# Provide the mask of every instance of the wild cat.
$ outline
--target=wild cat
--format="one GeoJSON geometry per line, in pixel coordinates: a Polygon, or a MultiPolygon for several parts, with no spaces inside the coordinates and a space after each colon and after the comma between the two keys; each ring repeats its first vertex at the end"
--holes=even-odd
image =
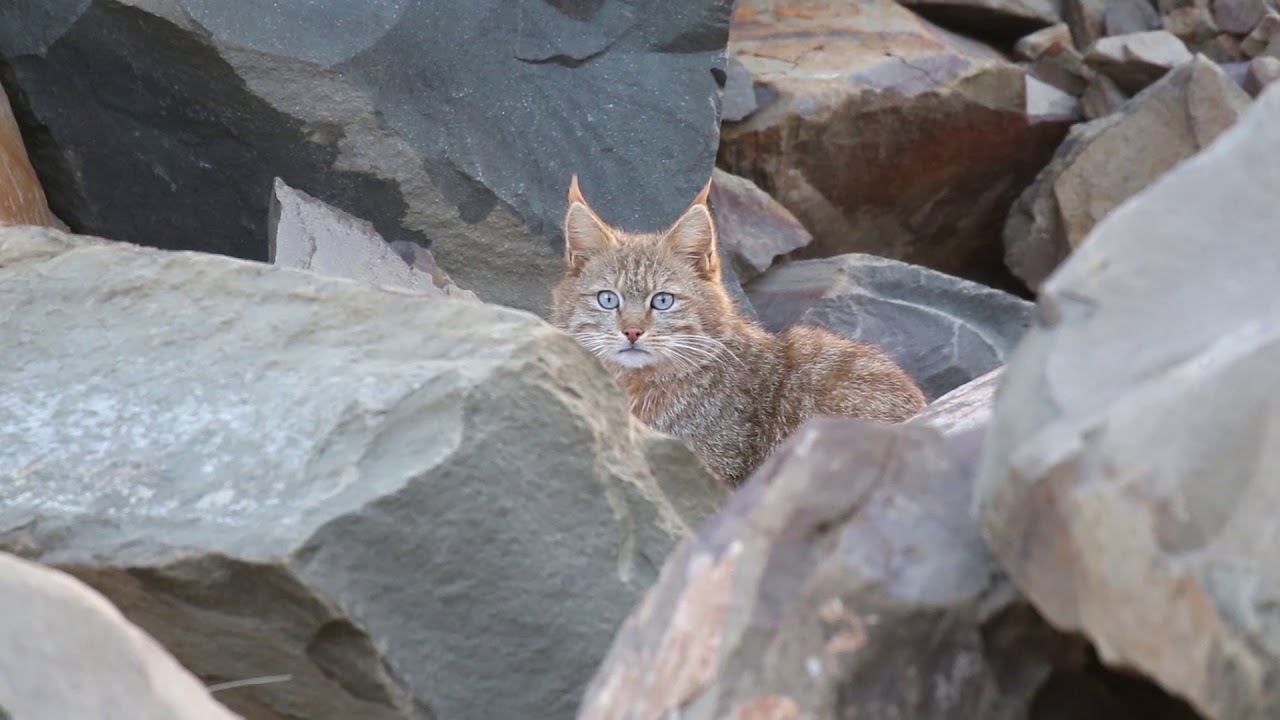
{"type": "Polygon", "coordinates": [[[722,285],[715,224],[707,204],[710,180],[672,227],[657,234],[630,233],[607,225],[589,206],[579,190],[576,174],[570,184],[565,222],[565,269],[552,297],[552,321],[600,359],[629,396],[633,414],[652,427],[685,441],[708,469],[732,487],[741,483],[797,427],[814,415],[850,416],[889,423],[905,420],[924,407],[926,399],[911,378],[881,350],[813,326],[796,325],[774,335],[740,312],[722,285]]]}

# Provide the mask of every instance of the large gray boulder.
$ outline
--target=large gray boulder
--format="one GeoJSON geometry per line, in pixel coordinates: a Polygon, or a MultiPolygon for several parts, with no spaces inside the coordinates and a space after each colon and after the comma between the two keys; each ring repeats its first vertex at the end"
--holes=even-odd
{"type": "Polygon", "coordinates": [[[680,717],[684,720],[882,718],[1022,720],[1057,658],[1077,651],[1074,643],[1053,633],[1019,600],[986,548],[966,509],[996,377],[993,373],[962,389],[906,424],[891,426],[825,417],[807,423],[731,497],[723,509],[669,558],[657,583],[630,615],[585,697],[578,720],[633,720],[680,717]]]}
{"type": "Polygon", "coordinates": [[[281,2],[274,0],[25,0],[0,3],[0,64],[54,210],[77,231],[173,249],[197,249],[262,260],[266,257],[267,200],[274,177],[373,223],[387,240],[428,244],[447,273],[485,299],[540,311],[560,260],[558,231],[570,176],[576,172],[606,220],[635,230],[656,229],[675,218],[710,176],[718,139],[717,76],[722,77],[731,3],[716,1],[389,0],[281,2]]]}
{"type": "Polygon", "coordinates": [[[288,674],[289,681],[220,691],[219,699],[248,718],[325,720],[569,718],[614,630],[676,542],[717,508],[724,495],[683,446],[632,421],[623,394],[594,359],[565,334],[527,313],[480,303],[448,301],[212,255],[165,252],[25,227],[0,229],[0,388],[0,548],[70,572],[101,592],[208,684],[288,674]]]}
{"type": "Polygon", "coordinates": [[[987,541],[1019,586],[1054,625],[1091,637],[1104,661],[1144,672],[1215,720],[1247,720],[1280,717],[1276,680],[1280,673],[1280,554],[1275,550],[1280,531],[1280,435],[1280,245],[1280,165],[1270,160],[1280,155],[1280,87],[1273,87],[1209,147],[1115,209],[1042,287],[1037,321],[1005,369],[975,495],[975,509],[987,541]]]}
{"type": "Polygon", "coordinates": [[[849,254],[821,260],[798,261],[777,266],[748,285],[748,294],[764,325],[775,332],[800,321],[818,325],[852,338],[876,344],[893,357],[914,378],[928,397],[935,398],[1002,365],[1029,324],[1032,304],[1008,293],[922,267],[870,255],[849,254]]]}
{"type": "Polygon", "coordinates": [[[19,720],[68,720],[74,718],[102,720],[234,720],[238,717],[214,701],[204,687],[154,640],[133,625],[100,594],[65,574],[0,552],[0,718],[19,720]]]}

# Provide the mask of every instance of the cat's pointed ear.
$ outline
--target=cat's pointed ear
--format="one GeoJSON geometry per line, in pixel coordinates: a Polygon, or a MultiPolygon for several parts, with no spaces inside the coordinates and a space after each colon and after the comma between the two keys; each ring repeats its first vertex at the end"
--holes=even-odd
{"type": "Polygon", "coordinates": [[[582,195],[575,174],[572,178],[568,193],[568,207],[564,221],[565,257],[566,266],[576,272],[592,254],[612,246],[615,241],[611,230],[591,209],[582,195]]]}
{"type": "Polygon", "coordinates": [[[708,279],[719,278],[720,268],[716,247],[717,233],[714,221],[707,203],[711,184],[710,179],[686,211],[672,226],[665,235],[666,241],[671,248],[689,260],[700,275],[708,279]]]}

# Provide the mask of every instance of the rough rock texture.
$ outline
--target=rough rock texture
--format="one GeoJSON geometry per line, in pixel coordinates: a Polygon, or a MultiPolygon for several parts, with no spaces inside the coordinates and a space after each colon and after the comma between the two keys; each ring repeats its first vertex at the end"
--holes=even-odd
{"type": "Polygon", "coordinates": [[[1084,63],[1083,56],[1073,45],[1067,25],[1060,23],[1024,37],[1015,44],[1014,52],[1017,57],[1030,63],[1025,67],[1030,75],[1075,97],[1080,96],[1096,73],[1084,63]]]}
{"type": "Polygon", "coordinates": [[[1138,669],[1216,720],[1253,720],[1280,716],[1275,680],[1280,670],[1280,566],[1275,548],[1280,532],[1280,454],[1280,320],[1280,253],[1276,252],[1276,228],[1280,226],[1280,164],[1259,160],[1280,156],[1280,87],[1273,86],[1217,141],[1120,207],[1096,227],[1088,240],[1042,287],[1038,320],[1004,371],[974,502],[984,535],[1020,587],[1055,626],[1088,634],[1105,662],[1138,669]]]}
{"type": "Polygon", "coordinates": [[[489,300],[542,311],[560,259],[559,226],[570,176],[577,172],[607,220],[643,231],[671,222],[706,181],[717,149],[717,74],[722,72],[730,9],[729,0],[639,1],[398,0],[278,2],[271,0],[86,0],[74,2],[6,2],[0,13],[0,78],[25,101],[18,111],[38,170],[57,213],[76,230],[119,240],[265,259],[267,203],[274,177],[373,223],[385,238],[426,244],[456,282],[489,300]]]}
{"type": "MultiPolygon", "coordinates": [[[[1104,75],[1094,73],[1080,98],[1082,113],[1088,120],[1097,120],[1111,115],[1119,111],[1129,99],[1128,95],[1123,92],[1112,80],[1104,75]]],[[[1019,206],[1015,205],[1014,212],[1018,211],[1019,206]]]]}
{"type": "Polygon", "coordinates": [[[1268,9],[1266,13],[1251,32],[1241,41],[1241,51],[1249,57],[1256,57],[1265,55],[1280,58],[1280,10],[1272,10],[1268,9]]]}
{"type": "Polygon", "coordinates": [[[31,164],[23,143],[23,139],[6,95],[0,87],[0,225],[14,224],[59,227],[60,223],[51,213],[41,184],[31,164]]]}
{"type": "Polygon", "coordinates": [[[1193,59],[1193,55],[1179,38],[1166,31],[1160,30],[1102,38],[1094,44],[1085,55],[1085,62],[1094,69],[1110,78],[1126,93],[1136,94],[1161,78],[1170,70],[1193,59]]]}
{"type": "Polygon", "coordinates": [[[1264,88],[1280,79],[1280,58],[1266,56],[1262,56],[1250,61],[1244,81],[1244,89],[1252,95],[1256,97],[1264,88]]]}
{"type": "Polygon", "coordinates": [[[1004,233],[1006,261],[1010,269],[1030,287],[1035,289],[1073,249],[1079,246],[1099,220],[1178,163],[1200,151],[1234,123],[1251,99],[1212,62],[1201,56],[1174,71],[1123,106],[1119,113],[1074,127],[1050,163],[1021,196],[1011,212],[1004,233]]]}
{"type": "Polygon", "coordinates": [[[753,72],[762,108],[741,122],[724,124],[718,166],[752,180],[790,210],[815,237],[796,257],[821,257],[850,252],[866,252],[920,264],[957,275],[996,282],[1006,277],[996,240],[1010,204],[1052,154],[1074,116],[1044,115],[1043,107],[1057,107],[1033,90],[1026,72],[990,48],[937,28],[889,0],[869,0],[851,5],[819,1],[741,0],[736,7],[730,50],[753,72]]]}
{"type": "Polygon", "coordinates": [[[72,577],[0,552],[0,674],[0,717],[22,720],[67,720],[78,718],[101,720],[234,720],[238,717],[214,701],[204,687],[154,640],[127,621],[105,598],[72,577]]]}
{"type": "Polygon", "coordinates": [[[436,296],[476,300],[475,294],[457,287],[435,262],[428,249],[401,241],[409,249],[391,248],[372,225],[291,187],[276,177],[270,205],[268,260],[277,265],[307,270],[336,277],[345,277],[384,287],[399,288],[436,296]]]}
{"type": "Polygon", "coordinates": [[[290,681],[225,690],[218,699],[250,719],[570,718],[585,683],[608,647],[610,637],[675,542],[708,517],[724,496],[684,447],[631,421],[624,397],[602,368],[568,336],[526,313],[481,303],[452,302],[211,255],[165,252],[26,228],[0,229],[0,307],[24,309],[0,314],[4,361],[0,367],[0,534],[0,548],[66,570],[99,590],[208,684],[287,673],[290,681]]]}
{"type": "Polygon", "coordinates": [[[982,38],[1010,42],[1040,28],[1061,22],[1061,0],[899,0],[900,4],[945,27],[982,38]]]}
{"type": "Polygon", "coordinates": [[[1149,0],[1064,0],[1063,15],[1069,26],[1077,49],[1085,51],[1102,37],[1159,29],[1161,25],[1161,17],[1149,0]]]}
{"type": "Polygon", "coordinates": [[[1007,293],[909,264],[867,255],[851,254],[828,259],[793,262],[776,267],[748,286],[748,292],[763,324],[774,332],[797,322],[813,323],[853,338],[875,343],[889,353],[917,382],[928,397],[935,398],[1004,363],[1030,321],[1031,304],[1007,293]]]}
{"type": "Polygon", "coordinates": [[[579,720],[618,720],[677,716],[685,720],[800,720],[804,718],[928,718],[958,720],[1024,718],[1032,694],[1048,673],[1050,658],[1068,648],[1010,593],[966,513],[973,467],[977,461],[985,417],[971,405],[995,380],[986,377],[951,411],[936,406],[927,410],[954,430],[945,440],[924,416],[898,426],[875,425],[850,419],[821,418],[804,425],[700,531],[669,557],[657,582],[626,621],[584,699],[579,720]]]}
{"type": "Polygon", "coordinates": [[[807,245],[813,238],[790,212],[752,182],[717,169],[714,173],[710,201],[721,245],[741,281],[748,282],[773,265],[775,259],[807,245]]]}

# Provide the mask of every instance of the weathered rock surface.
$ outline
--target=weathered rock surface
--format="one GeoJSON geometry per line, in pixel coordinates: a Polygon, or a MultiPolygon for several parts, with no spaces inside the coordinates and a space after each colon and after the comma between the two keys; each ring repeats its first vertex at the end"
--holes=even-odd
{"type": "Polygon", "coordinates": [[[435,262],[428,250],[401,240],[402,248],[391,248],[372,225],[289,186],[276,177],[271,200],[268,228],[268,260],[276,265],[306,270],[329,276],[350,278],[378,286],[405,289],[435,296],[477,300],[475,294],[457,287],[435,262]]]}
{"type": "Polygon", "coordinates": [[[68,720],[74,718],[105,720],[234,720],[238,717],[214,701],[204,687],[155,641],[130,623],[103,596],[67,575],[0,552],[0,686],[0,717],[22,720],[68,720]]]}
{"type": "Polygon", "coordinates": [[[1249,96],[1209,60],[1199,57],[1174,71],[1123,106],[1118,113],[1074,127],[1050,163],[1023,194],[1010,213],[1004,235],[1008,267],[1031,288],[1036,288],[1063,259],[1083,242],[1095,225],[1115,208],[1177,164],[1200,151],[1233,124],[1250,103],[1249,96]]]}
{"type": "Polygon", "coordinates": [[[1091,47],[1084,58],[1089,66],[1110,78],[1126,93],[1136,94],[1158,80],[1175,67],[1180,66],[1193,59],[1193,55],[1179,38],[1166,31],[1153,31],[1102,38],[1091,47]]]}
{"type": "Polygon", "coordinates": [[[1274,681],[1280,671],[1280,619],[1273,610],[1280,601],[1280,566],[1277,562],[1280,401],[1280,255],[1275,246],[1280,224],[1280,165],[1259,160],[1280,155],[1280,87],[1273,86],[1216,142],[1125,203],[1095,228],[1086,243],[1041,287],[1039,318],[1004,370],[974,504],[985,536],[1019,586],[1055,626],[1087,633],[1106,662],[1137,669],[1188,700],[1208,719],[1239,720],[1280,716],[1274,681]]]}
{"type": "Polygon", "coordinates": [[[1011,203],[1052,154],[1075,115],[1055,115],[1059,106],[1023,70],[992,49],[935,27],[889,0],[870,0],[852,5],[823,2],[782,3],[775,0],[743,0],[737,4],[730,50],[753,73],[762,107],[741,122],[724,124],[718,165],[755,182],[795,214],[815,238],[794,257],[822,257],[849,252],[865,252],[907,261],[965,277],[995,281],[1006,277],[995,241],[1011,203]]]}
{"type": "Polygon", "coordinates": [[[899,0],[900,4],[910,8],[917,13],[944,27],[986,39],[1012,41],[1035,30],[1061,22],[1061,0],[899,0]]]}
{"type": "Polygon", "coordinates": [[[1073,45],[1067,25],[1060,23],[1024,37],[1016,43],[1014,50],[1016,56],[1030,63],[1026,66],[1028,74],[1075,97],[1080,96],[1096,73],[1084,63],[1083,56],[1073,45]]]}
{"type": "Polygon", "coordinates": [[[1266,56],[1262,56],[1250,61],[1244,81],[1244,89],[1255,97],[1262,92],[1264,88],[1280,79],[1280,58],[1266,56]]]}
{"type": "Polygon", "coordinates": [[[1024,718],[1033,693],[1049,672],[1051,658],[1069,648],[1010,593],[965,511],[985,420],[970,402],[986,390],[974,388],[954,413],[938,405],[903,426],[873,425],[850,419],[823,418],[808,423],[727,502],[726,507],[667,559],[660,578],[624,624],[606,660],[589,687],[578,717],[583,720],[679,717],[685,720],[924,717],[955,720],[1024,718]],[[928,423],[944,417],[956,431],[946,439],[928,423]]]}
{"type": "Polygon", "coordinates": [[[748,292],[763,324],[774,332],[797,322],[816,324],[852,338],[874,343],[884,349],[915,379],[927,396],[933,399],[1003,364],[1030,322],[1031,304],[1007,293],[921,267],[868,255],[850,254],[822,260],[798,261],[778,266],[749,285],[748,292]]]}
{"type": "Polygon", "coordinates": [[[285,674],[290,681],[221,691],[218,699],[250,719],[568,718],[616,628],[674,544],[715,509],[724,496],[684,447],[631,421],[624,397],[601,367],[572,339],[529,314],[482,303],[452,302],[211,255],[166,252],[24,228],[0,229],[0,307],[23,309],[0,314],[0,418],[0,548],[67,571],[100,591],[208,684],[285,674]]]}
{"type": "Polygon", "coordinates": [[[26,152],[21,134],[5,92],[0,87],[0,225],[41,225],[60,228],[60,222],[51,214],[43,189],[26,152]]]}
{"type": "Polygon", "coordinates": [[[714,173],[709,202],[714,216],[722,249],[742,282],[748,282],[773,265],[775,259],[805,246],[812,240],[812,236],[789,211],[750,181],[717,169],[714,173]]]}
{"type": "Polygon", "coordinates": [[[1085,51],[1103,37],[1160,29],[1161,17],[1149,0],[1064,0],[1063,15],[1069,26],[1077,49],[1085,51]]]}
{"type": "Polygon", "coordinates": [[[576,172],[610,221],[639,230],[656,229],[672,221],[707,180],[713,165],[718,135],[716,74],[722,70],[730,7],[720,0],[611,2],[510,2],[506,0],[313,0],[301,3],[270,0],[86,0],[82,2],[8,2],[0,27],[0,71],[25,104],[17,109],[55,212],[80,232],[175,249],[194,249],[265,260],[267,204],[273,176],[368,221],[388,240],[424,244],[458,284],[489,300],[537,311],[546,309],[548,287],[559,268],[565,191],[576,172]]]}

